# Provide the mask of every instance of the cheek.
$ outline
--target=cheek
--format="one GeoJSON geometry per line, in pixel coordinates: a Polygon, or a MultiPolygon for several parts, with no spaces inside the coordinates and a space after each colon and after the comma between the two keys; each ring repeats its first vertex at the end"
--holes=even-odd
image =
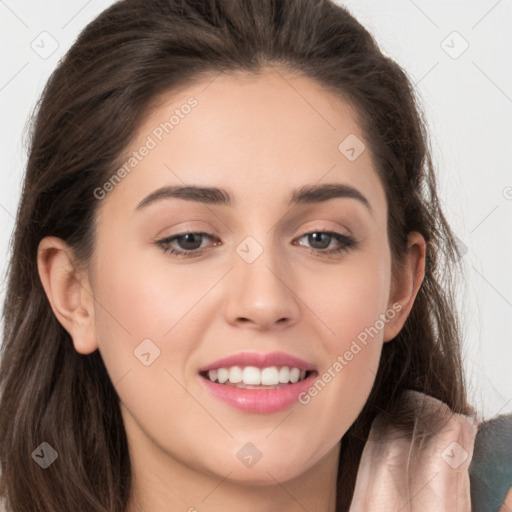
{"type": "Polygon", "coordinates": [[[370,311],[368,302],[358,303],[367,305],[363,308],[353,306],[351,301],[347,301],[346,307],[337,317],[333,316],[331,324],[336,334],[324,339],[324,347],[327,352],[326,363],[319,371],[317,379],[299,400],[305,409],[303,413],[307,419],[315,418],[315,424],[311,426],[317,433],[322,445],[322,449],[326,451],[343,436],[354,422],[366,403],[376,376],[382,348],[382,331],[375,327],[378,305],[373,303],[373,312],[370,311]],[[323,429],[316,426],[324,425],[323,429]]]}
{"type": "Polygon", "coordinates": [[[390,275],[388,269],[390,260],[387,255],[375,256],[371,253],[365,253],[352,256],[340,265],[322,270],[322,272],[309,273],[310,277],[304,283],[304,293],[307,293],[307,303],[313,313],[317,315],[325,326],[326,340],[328,344],[330,353],[347,350],[351,340],[357,338],[364,339],[369,329],[372,334],[371,338],[381,339],[383,324],[379,321],[381,314],[385,314],[389,297],[390,275]],[[377,335],[375,330],[379,331],[377,335]]]}
{"type": "Polygon", "coordinates": [[[117,321],[135,337],[149,337],[162,338],[201,296],[200,291],[206,285],[200,281],[200,277],[187,271],[187,266],[166,265],[166,257],[157,247],[141,250],[127,244],[120,255],[114,241],[109,247],[105,244],[103,254],[99,255],[96,266],[97,272],[97,294],[108,308],[111,317],[108,322],[117,321]]]}
{"type": "Polygon", "coordinates": [[[98,306],[95,311],[96,327],[101,352],[109,369],[116,373],[140,366],[140,361],[136,359],[138,352],[147,353],[146,346],[152,357],[158,357],[151,366],[174,369],[184,372],[188,357],[196,349],[201,339],[201,330],[206,324],[201,324],[202,300],[205,294],[222,276],[223,272],[214,270],[210,272],[197,272],[191,265],[167,264],[165,254],[149,250],[145,254],[135,250],[125,250],[116,257],[112,248],[97,257],[95,294],[98,306]]]}
{"type": "Polygon", "coordinates": [[[323,347],[325,354],[325,365],[321,368],[317,381],[303,398],[302,402],[306,408],[311,408],[308,414],[331,426],[329,435],[325,438],[326,446],[342,436],[354,421],[366,402],[377,372],[383,341],[383,330],[386,321],[393,317],[387,309],[390,275],[387,269],[390,260],[385,257],[364,256],[356,257],[345,265],[340,265],[335,275],[323,276],[320,280],[311,278],[317,285],[305,286],[313,291],[309,293],[307,303],[321,320],[316,324],[324,326],[323,347]],[[329,283],[328,287],[318,288],[321,283],[329,283]]]}
{"type": "Polygon", "coordinates": [[[96,286],[96,292],[100,305],[95,312],[100,351],[111,379],[124,407],[144,430],[163,437],[169,431],[191,432],[199,420],[195,417],[202,413],[183,387],[190,353],[197,349],[197,341],[202,338],[190,323],[196,313],[194,306],[211,284],[202,282],[180,269],[176,269],[171,273],[164,264],[149,263],[135,253],[129,253],[125,251],[122,258],[116,259],[109,253],[108,257],[98,258],[96,286]],[[182,412],[177,418],[173,413],[177,408],[182,412]]]}

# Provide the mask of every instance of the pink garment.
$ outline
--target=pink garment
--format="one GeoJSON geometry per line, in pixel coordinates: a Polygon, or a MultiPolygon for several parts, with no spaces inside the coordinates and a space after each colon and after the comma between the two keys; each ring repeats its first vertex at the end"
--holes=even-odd
{"type": "Polygon", "coordinates": [[[413,432],[401,431],[395,426],[385,426],[382,415],[377,416],[372,425],[369,436],[361,457],[352,503],[348,512],[471,512],[470,483],[468,469],[471,462],[478,423],[475,418],[453,413],[447,405],[434,398],[415,391],[406,391],[403,399],[415,417],[413,432]]]}

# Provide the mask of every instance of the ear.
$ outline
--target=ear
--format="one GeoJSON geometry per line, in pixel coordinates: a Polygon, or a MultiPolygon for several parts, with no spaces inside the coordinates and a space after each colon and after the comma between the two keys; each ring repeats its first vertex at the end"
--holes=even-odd
{"type": "Polygon", "coordinates": [[[98,348],[94,327],[94,301],[87,273],[83,271],[77,271],[72,262],[72,252],[68,245],[61,239],[56,237],[45,237],[39,243],[37,255],[38,270],[42,284],[55,316],[71,337],[76,351],[83,354],[91,353],[98,348]]]}
{"type": "Polygon", "coordinates": [[[417,232],[411,232],[408,237],[407,250],[403,270],[392,277],[392,284],[388,306],[388,310],[392,310],[396,312],[395,316],[386,323],[384,330],[384,342],[392,340],[401,330],[411,310],[418,291],[424,278],[425,273],[426,255],[427,246],[423,236],[417,232]]]}

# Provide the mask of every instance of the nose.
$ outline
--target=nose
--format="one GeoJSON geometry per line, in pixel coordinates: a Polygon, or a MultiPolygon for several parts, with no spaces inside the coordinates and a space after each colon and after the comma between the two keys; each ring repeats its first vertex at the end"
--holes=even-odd
{"type": "Polygon", "coordinates": [[[265,250],[254,262],[248,263],[240,258],[235,263],[235,267],[230,274],[229,283],[225,283],[228,289],[228,298],[226,306],[226,317],[229,324],[263,330],[275,328],[287,328],[298,321],[300,310],[298,303],[299,299],[293,288],[293,278],[291,272],[285,269],[285,265],[278,265],[270,250],[265,250]]]}

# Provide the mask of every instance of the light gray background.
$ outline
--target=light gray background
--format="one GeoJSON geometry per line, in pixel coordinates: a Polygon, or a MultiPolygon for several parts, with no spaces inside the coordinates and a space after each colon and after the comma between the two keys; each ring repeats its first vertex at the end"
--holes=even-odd
{"type": "MultiPolygon", "coordinates": [[[[445,212],[457,236],[467,249],[464,260],[469,280],[459,293],[459,310],[465,326],[464,355],[471,399],[485,418],[512,411],[512,340],[509,323],[512,319],[512,273],[511,266],[512,242],[512,24],[512,0],[451,1],[401,0],[354,0],[342,2],[374,35],[382,49],[404,67],[417,89],[430,127],[434,158],[445,212]]],[[[7,255],[26,160],[27,120],[51,72],[85,25],[113,2],[107,0],[39,1],[0,0],[0,107],[2,122],[0,188],[0,269],[2,273],[0,300],[4,298],[7,255]]]]}

